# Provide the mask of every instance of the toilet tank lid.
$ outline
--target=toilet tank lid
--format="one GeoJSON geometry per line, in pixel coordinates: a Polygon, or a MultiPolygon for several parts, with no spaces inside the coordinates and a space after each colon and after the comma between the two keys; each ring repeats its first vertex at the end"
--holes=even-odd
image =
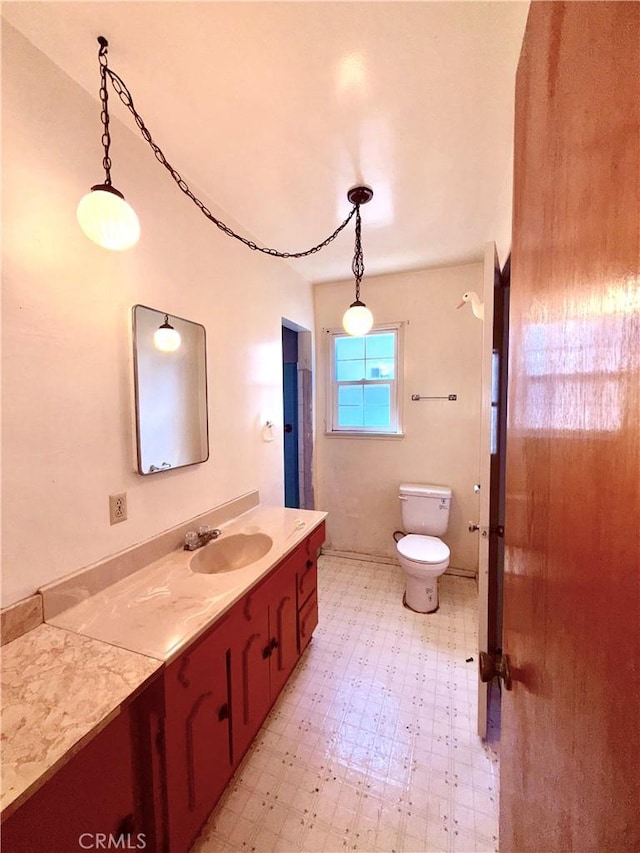
{"type": "Polygon", "coordinates": [[[452,490],[448,487],[444,486],[423,484],[407,483],[402,483],[399,488],[400,494],[427,497],[451,498],[452,494],[452,490]]]}

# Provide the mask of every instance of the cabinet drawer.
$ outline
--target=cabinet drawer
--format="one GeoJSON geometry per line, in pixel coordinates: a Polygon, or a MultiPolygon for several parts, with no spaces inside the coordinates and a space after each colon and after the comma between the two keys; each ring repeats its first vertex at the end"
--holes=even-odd
{"type": "Polygon", "coordinates": [[[325,522],[323,521],[309,536],[306,541],[307,545],[307,556],[311,559],[315,561],[319,551],[324,542],[326,537],[325,522]]]}
{"type": "Polygon", "coordinates": [[[317,593],[315,590],[309,599],[299,612],[299,626],[300,648],[301,653],[305,649],[309,642],[313,632],[318,623],[318,610],[317,593]]]}
{"type": "Polygon", "coordinates": [[[309,597],[317,588],[317,564],[315,560],[310,558],[306,563],[305,567],[302,572],[298,577],[298,608],[302,607],[309,597]]]}

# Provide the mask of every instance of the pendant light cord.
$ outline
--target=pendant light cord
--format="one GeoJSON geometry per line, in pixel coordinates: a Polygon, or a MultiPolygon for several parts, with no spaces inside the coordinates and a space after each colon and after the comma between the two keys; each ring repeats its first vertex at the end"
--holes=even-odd
{"type": "Polygon", "coordinates": [[[355,208],[356,218],[354,256],[352,264],[352,270],[355,277],[355,301],[360,302],[360,289],[361,281],[364,275],[364,262],[362,245],[361,240],[361,226],[360,205],[356,203],[355,208]]]}
{"type": "Polygon", "coordinates": [[[100,75],[101,83],[99,92],[101,103],[101,119],[103,126],[102,142],[104,150],[103,163],[103,167],[105,171],[105,183],[108,187],[112,185],[111,176],[111,161],[109,153],[111,141],[109,126],[110,121],[108,107],[107,72],[108,72],[107,61],[107,51],[108,43],[106,39],[102,36],[97,39],[100,45],[98,54],[98,58],[100,66],[100,75]]]}
{"type": "MultiPolygon", "coordinates": [[[[168,162],[163,152],[153,139],[142,118],[135,108],[132,96],[122,78],[108,67],[107,51],[108,41],[102,36],[98,38],[100,44],[99,57],[101,80],[100,96],[102,104],[101,116],[104,130],[102,140],[105,151],[103,162],[106,174],[106,184],[111,185],[109,149],[110,143],[108,107],[107,102],[106,76],[108,76],[114,89],[121,101],[133,116],[142,136],[152,149],[156,158],[167,170],[180,189],[200,210],[203,215],[227,235],[236,239],[252,250],[283,259],[307,257],[318,252],[336,239],[356,213],[356,253],[360,242],[359,231],[360,225],[359,204],[355,204],[347,217],[334,232],[318,244],[307,250],[298,252],[282,252],[273,248],[263,247],[237,233],[222,221],[216,218],[206,206],[192,191],[176,169],[168,162]]],[[[360,246],[359,262],[356,256],[353,261],[354,273],[357,265],[363,270],[362,261],[362,251],[360,246]]],[[[357,290],[359,292],[359,281],[356,272],[357,290]]]]}

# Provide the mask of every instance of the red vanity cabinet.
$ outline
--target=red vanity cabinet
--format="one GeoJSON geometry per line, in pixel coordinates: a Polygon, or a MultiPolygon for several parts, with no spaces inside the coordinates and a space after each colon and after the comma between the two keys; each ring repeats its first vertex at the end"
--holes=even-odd
{"type": "Polygon", "coordinates": [[[190,647],[165,670],[165,726],[164,737],[166,784],[168,815],[168,850],[174,853],[188,850],[224,789],[232,773],[229,646],[228,623],[226,619],[203,638],[190,647]]]}
{"type": "Polygon", "coordinates": [[[317,621],[317,609],[315,561],[325,533],[323,524],[320,532],[314,531],[255,586],[246,593],[212,629],[166,668],[164,680],[165,692],[165,751],[167,814],[166,850],[175,853],[188,850],[255,736],[299,659],[301,646],[306,646],[317,621]],[[304,605],[301,623],[300,588],[310,591],[304,605]],[[300,637],[301,624],[304,634],[302,644],[300,637]]]}
{"type": "Polygon", "coordinates": [[[299,659],[317,623],[317,552],[324,539],[324,524],[320,525],[208,630],[145,686],[100,733],[96,735],[2,825],[2,849],[10,853],[58,853],[83,849],[81,835],[86,849],[100,849],[111,837],[113,846],[176,853],[189,850],[299,659]]]}

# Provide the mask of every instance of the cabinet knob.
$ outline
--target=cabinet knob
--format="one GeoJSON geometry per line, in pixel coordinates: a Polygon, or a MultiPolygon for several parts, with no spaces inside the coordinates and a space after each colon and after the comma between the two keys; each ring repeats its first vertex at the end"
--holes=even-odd
{"type": "Polygon", "coordinates": [[[270,643],[270,647],[273,651],[279,647],[279,643],[277,639],[275,637],[271,639],[270,643]]]}
{"type": "Polygon", "coordinates": [[[270,643],[263,649],[262,654],[263,658],[265,659],[269,658],[272,654],[273,649],[271,643],[270,643]]]}
{"type": "Polygon", "coordinates": [[[307,569],[311,569],[313,567],[314,563],[314,561],[310,559],[308,561],[307,559],[306,565],[307,569]]]}
{"type": "Polygon", "coordinates": [[[229,707],[228,703],[224,703],[219,710],[218,715],[218,720],[223,721],[229,718],[230,714],[229,707]]]}

